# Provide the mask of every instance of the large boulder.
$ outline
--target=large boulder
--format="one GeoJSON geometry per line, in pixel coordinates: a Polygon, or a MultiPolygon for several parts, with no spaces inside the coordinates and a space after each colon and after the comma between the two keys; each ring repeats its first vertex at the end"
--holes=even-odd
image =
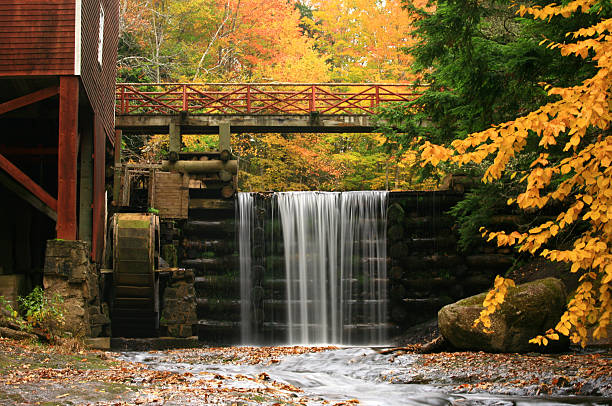
{"type": "Polygon", "coordinates": [[[509,288],[505,302],[501,305],[501,309],[491,316],[493,333],[488,334],[483,332],[482,324],[473,328],[474,321],[479,316],[486,293],[482,293],[443,307],[438,314],[438,321],[440,332],[450,343],[455,348],[465,350],[480,350],[490,352],[525,352],[538,350],[538,345],[529,344],[530,339],[555,326],[564,311],[567,299],[566,291],[563,282],[555,278],[547,278],[509,288]]]}

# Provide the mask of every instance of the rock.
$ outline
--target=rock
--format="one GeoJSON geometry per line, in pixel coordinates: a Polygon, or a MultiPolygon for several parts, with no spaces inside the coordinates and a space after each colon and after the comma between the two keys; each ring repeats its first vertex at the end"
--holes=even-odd
{"type": "MultiPolygon", "coordinates": [[[[482,293],[443,307],[438,314],[438,322],[440,331],[453,347],[462,350],[480,350],[490,352],[517,352],[542,351],[543,347],[527,343],[530,339],[555,326],[565,309],[567,298],[565,287],[559,279],[553,278],[547,278],[521,285],[509,289],[505,301],[500,308],[492,317],[492,334],[483,333],[481,325],[473,327],[474,320],[479,316],[486,293],[482,293]]],[[[559,343],[552,343],[548,346],[554,346],[559,343]]]]}

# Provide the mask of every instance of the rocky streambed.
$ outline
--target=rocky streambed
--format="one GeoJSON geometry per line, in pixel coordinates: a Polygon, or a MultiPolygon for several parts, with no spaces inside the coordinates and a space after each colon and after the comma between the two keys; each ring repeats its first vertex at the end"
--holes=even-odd
{"type": "Polygon", "coordinates": [[[68,353],[46,347],[17,344],[8,340],[0,340],[0,404],[95,405],[133,405],[137,404],[192,405],[221,404],[252,405],[316,405],[323,404],[346,405],[555,405],[571,404],[592,405],[612,405],[612,355],[606,352],[553,355],[531,354],[492,354],[472,352],[456,352],[424,355],[400,351],[381,354],[379,349],[365,348],[309,347],[229,347],[112,353],[87,351],[68,353]]]}
{"type": "Polygon", "coordinates": [[[144,362],[155,370],[197,373],[214,373],[232,380],[236,376],[262,377],[301,390],[307,404],[359,402],[368,405],[395,405],[418,404],[422,405],[481,404],[491,405],[520,404],[612,404],[612,356],[607,353],[570,353],[562,355],[520,354],[493,354],[469,352],[459,352],[423,355],[397,352],[385,354],[370,348],[314,348],[307,350],[303,347],[235,347],[228,349],[201,349],[164,352],[126,353],[121,357],[137,362],[144,362]]]}

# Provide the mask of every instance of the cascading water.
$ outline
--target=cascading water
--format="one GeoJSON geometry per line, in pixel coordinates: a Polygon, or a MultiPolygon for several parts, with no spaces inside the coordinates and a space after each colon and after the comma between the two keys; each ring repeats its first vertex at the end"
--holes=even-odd
{"type": "Polygon", "coordinates": [[[251,273],[252,263],[251,245],[254,214],[254,202],[253,195],[248,193],[238,193],[237,217],[239,227],[238,232],[239,246],[240,281],[241,311],[241,339],[243,343],[251,340],[252,334],[252,326],[251,307],[252,277],[251,273]]]}
{"type": "MultiPolygon", "coordinates": [[[[269,210],[261,210],[269,215],[267,238],[270,247],[281,246],[284,272],[262,277],[264,287],[279,281],[275,277],[284,275],[284,288],[280,293],[270,288],[260,307],[254,300],[253,263],[252,247],[257,243],[253,238],[253,227],[257,203],[253,194],[240,193],[238,197],[239,239],[241,280],[242,343],[253,343],[266,334],[265,329],[286,330],[286,338],[279,340],[291,344],[339,343],[382,344],[386,341],[385,324],[387,319],[386,226],[387,192],[289,192],[277,193],[267,200],[269,210]],[[284,321],[279,324],[278,315],[266,314],[264,310],[279,302],[284,304],[284,321]],[[274,226],[280,219],[280,229],[274,226]],[[283,236],[276,236],[279,231],[283,236]]],[[[264,264],[264,269],[273,270],[274,264],[264,264]]],[[[278,341],[278,333],[272,332],[272,336],[278,341]]],[[[273,252],[267,251],[269,257],[273,252]]]]}
{"type": "Polygon", "coordinates": [[[342,337],[341,308],[342,301],[339,287],[343,278],[338,270],[338,244],[339,204],[340,193],[285,192],[277,194],[283,237],[285,262],[288,340],[290,344],[298,344],[340,342],[342,337]]]}

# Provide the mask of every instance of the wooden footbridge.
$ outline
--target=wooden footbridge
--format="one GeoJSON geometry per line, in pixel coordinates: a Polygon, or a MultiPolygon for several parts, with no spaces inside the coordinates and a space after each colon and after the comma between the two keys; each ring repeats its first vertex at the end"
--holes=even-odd
{"type": "Polygon", "coordinates": [[[379,106],[387,103],[412,101],[422,93],[422,88],[408,83],[379,84],[349,83],[338,84],[326,83],[228,83],[188,84],[184,83],[146,84],[123,83],[116,86],[116,128],[126,133],[170,133],[174,125],[179,126],[182,134],[196,134],[217,133],[220,124],[230,125],[232,133],[299,132],[373,132],[374,124],[370,117],[379,106]]]}

